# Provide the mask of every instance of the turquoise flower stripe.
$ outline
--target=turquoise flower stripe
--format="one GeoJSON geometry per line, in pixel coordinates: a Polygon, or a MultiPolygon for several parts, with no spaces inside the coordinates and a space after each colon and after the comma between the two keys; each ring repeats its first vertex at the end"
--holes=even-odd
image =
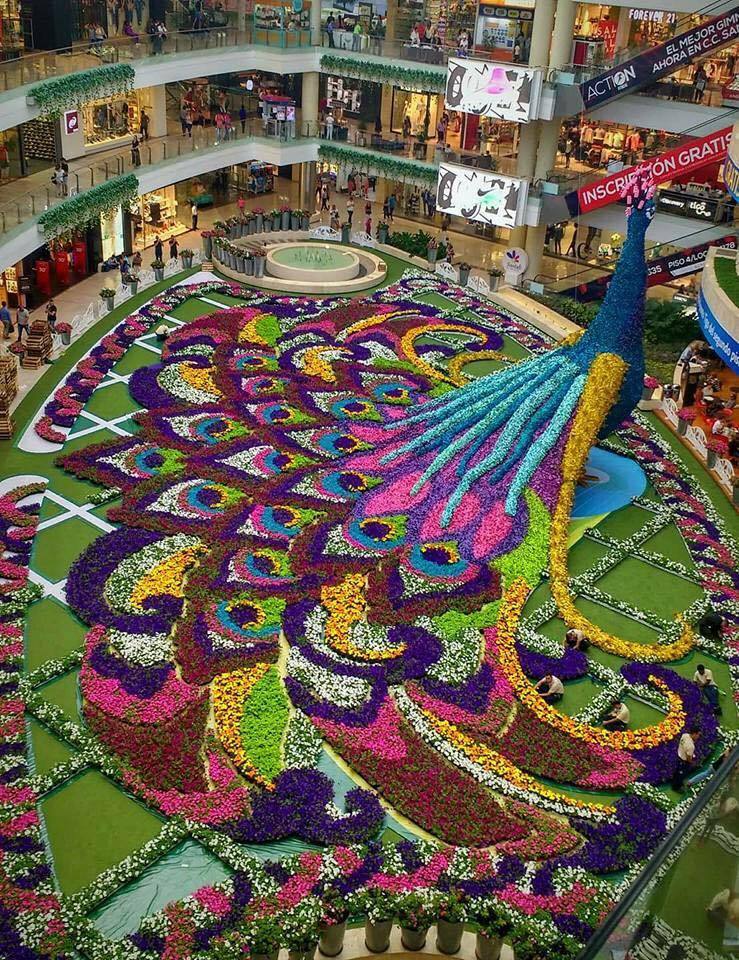
{"type": "Polygon", "coordinates": [[[558,441],[563,431],[569,423],[570,417],[579,400],[587,380],[587,375],[580,375],[571,385],[564,399],[547,427],[533,443],[516,473],[510,486],[505,502],[505,512],[510,516],[515,515],[521,494],[545,456],[558,441]]]}

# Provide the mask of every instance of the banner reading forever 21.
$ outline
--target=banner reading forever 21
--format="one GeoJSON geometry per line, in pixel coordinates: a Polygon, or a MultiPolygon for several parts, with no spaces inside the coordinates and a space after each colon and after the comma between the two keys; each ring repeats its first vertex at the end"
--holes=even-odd
{"type": "Polygon", "coordinates": [[[439,175],[437,193],[437,208],[440,213],[461,216],[470,220],[490,225],[509,227],[520,225],[523,221],[528,191],[528,181],[466,166],[442,163],[439,167],[439,175]]]}
{"type": "Polygon", "coordinates": [[[579,85],[585,109],[591,109],[624,94],[634,91],[676,71],[697,59],[739,38],[739,6],[685,32],[579,85]]]}

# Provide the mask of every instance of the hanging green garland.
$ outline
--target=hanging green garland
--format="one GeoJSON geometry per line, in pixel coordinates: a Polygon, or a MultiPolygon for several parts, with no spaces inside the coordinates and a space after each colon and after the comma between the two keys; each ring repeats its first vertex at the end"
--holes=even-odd
{"type": "Polygon", "coordinates": [[[62,236],[93,222],[103,214],[116,209],[119,206],[129,203],[139,195],[139,185],[137,177],[133,173],[107,181],[82,193],[68,198],[43,213],[39,218],[39,224],[43,229],[47,238],[62,236]]]}
{"type": "Polygon", "coordinates": [[[85,103],[130,91],[133,87],[135,72],[131,64],[110,64],[45,80],[31,88],[30,95],[38,105],[41,117],[50,118],[58,116],[65,110],[78,108],[85,103]]]}
{"type": "Polygon", "coordinates": [[[438,69],[407,67],[370,61],[355,57],[331,55],[321,56],[320,65],[322,72],[343,76],[356,77],[384,84],[392,84],[410,90],[425,92],[444,92],[446,79],[446,68],[440,67],[438,69]]]}
{"type": "Polygon", "coordinates": [[[435,183],[438,177],[438,168],[432,164],[394,157],[381,152],[364,149],[359,150],[335,144],[321,144],[319,148],[319,159],[347,168],[380,174],[388,179],[401,179],[421,183],[435,183]]]}

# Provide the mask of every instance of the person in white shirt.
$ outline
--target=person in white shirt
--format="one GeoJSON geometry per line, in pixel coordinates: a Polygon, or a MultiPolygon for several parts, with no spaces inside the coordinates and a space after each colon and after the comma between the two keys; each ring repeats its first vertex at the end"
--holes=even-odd
{"type": "Polygon", "coordinates": [[[696,744],[700,737],[701,732],[699,727],[693,726],[690,731],[682,734],[679,741],[677,753],[677,762],[671,785],[674,790],[682,791],[685,780],[689,772],[696,765],[696,744]]]}
{"type": "Polygon", "coordinates": [[[711,706],[715,713],[720,713],[719,698],[719,690],[715,683],[711,669],[706,668],[703,664],[698,664],[695,672],[693,676],[693,680],[698,686],[706,700],[711,706]]]}
{"type": "Polygon", "coordinates": [[[583,631],[576,628],[571,628],[567,630],[565,637],[565,645],[569,648],[583,651],[587,650],[590,644],[583,631]]]}
{"type": "Polygon", "coordinates": [[[714,423],[711,430],[712,435],[717,436],[725,435],[727,428],[726,424],[723,420],[717,419],[714,423]]]}
{"type": "Polygon", "coordinates": [[[534,688],[542,697],[548,703],[553,703],[561,700],[564,693],[564,687],[562,681],[552,674],[548,674],[538,681],[534,688]]]}
{"type": "Polygon", "coordinates": [[[614,704],[608,716],[604,719],[603,726],[610,730],[617,731],[622,731],[626,730],[630,721],[630,712],[627,706],[623,703],[619,701],[614,704]]]}

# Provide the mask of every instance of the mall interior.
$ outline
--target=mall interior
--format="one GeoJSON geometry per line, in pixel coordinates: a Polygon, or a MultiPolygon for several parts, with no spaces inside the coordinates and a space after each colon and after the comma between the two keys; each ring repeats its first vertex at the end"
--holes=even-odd
{"type": "Polygon", "coordinates": [[[739,7],[723,0],[642,0],[643,5],[541,0],[0,0],[0,957],[100,960],[306,960],[420,953],[474,960],[714,960],[739,953],[739,7]]]}

